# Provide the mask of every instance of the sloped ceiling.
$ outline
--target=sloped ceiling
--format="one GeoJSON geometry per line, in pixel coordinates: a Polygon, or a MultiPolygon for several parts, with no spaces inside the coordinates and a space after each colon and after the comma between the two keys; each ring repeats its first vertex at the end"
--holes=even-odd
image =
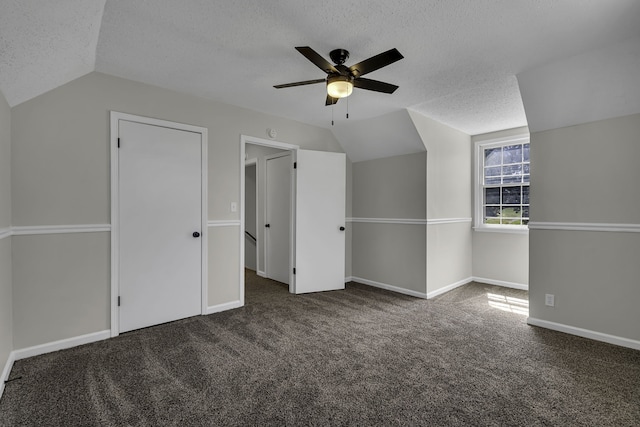
{"type": "MultiPolygon", "coordinates": [[[[379,118],[408,108],[471,135],[520,126],[527,124],[516,75],[592,50],[610,46],[640,35],[640,2],[636,0],[447,0],[327,0],[320,2],[293,0],[264,1],[158,0],[0,0],[0,88],[12,107],[93,70],[151,84],[331,129],[332,107],[324,107],[325,89],[323,84],[276,90],[274,84],[325,77],[324,73],[293,49],[306,44],[327,57],[330,50],[343,47],[351,52],[347,66],[394,47],[406,58],[366,77],[398,84],[400,88],[391,96],[357,89],[348,102],[350,121],[345,120],[347,104],[343,99],[333,109],[336,136],[354,133],[358,123],[363,129],[379,118]]],[[[339,139],[347,152],[361,149],[348,146],[353,138],[339,139]]]]}

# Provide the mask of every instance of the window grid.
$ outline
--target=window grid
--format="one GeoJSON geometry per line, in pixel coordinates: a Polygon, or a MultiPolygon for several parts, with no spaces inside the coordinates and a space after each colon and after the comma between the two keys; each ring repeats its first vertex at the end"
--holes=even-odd
{"type": "Polygon", "coordinates": [[[530,172],[529,143],[509,143],[502,145],[482,148],[482,210],[483,224],[494,225],[518,226],[527,225],[529,221],[529,190],[530,172]]]}

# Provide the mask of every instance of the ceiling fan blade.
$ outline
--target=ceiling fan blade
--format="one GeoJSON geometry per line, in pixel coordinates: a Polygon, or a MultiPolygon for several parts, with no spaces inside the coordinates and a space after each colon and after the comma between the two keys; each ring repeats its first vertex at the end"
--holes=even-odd
{"type": "Polygon", "coordinates": [[[375,80],[368,79],[364,78],[358,78],[353,81],[354,86],[358,88],[363,89],[390,94],[394,92],[399,86],[375,80]]]}
{"type": "Polygon", "coordinates": [[[278,88],[276,89],[291,87],[306,85],[320,83],[325,83],[327,79],[313,79],[315,80],[311,80],[296,82],[291,83],[276,85],[274,85],[274,88],[278,88]]]}
{"type": "Polygon", "coordinates": [[[297,50],[309,60],[317,66],[328,74],[331,73],[339,73],[339,71],[330,63],[319,54],[311,48],[307,46],[302,47],[295,47],[296,51],[297,50]]]}
{"type": "Polygon", "coordinates": [[[349,69],[355,78],[374,71],[391,64],[405,57],[401,54],[398,50],[394,48],[353,65],[349,67],[349,69]]]}
{"type": "Polygon", "coordinates": [[[325,106],[334,105],[338,102],[339,98],[334,98],[328,95],[327,94],[325,106]]]}

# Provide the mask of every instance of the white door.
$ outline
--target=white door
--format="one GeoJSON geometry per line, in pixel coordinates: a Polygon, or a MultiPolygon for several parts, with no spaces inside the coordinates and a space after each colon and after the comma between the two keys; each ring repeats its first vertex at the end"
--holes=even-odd
{"type": "Polygon", "coordinates": [[[287,154],[282,156],[266,159],[265,235],[266,239],[266,274],[268,278],[284,283],[289,284],[290,266],[289,262],[290,246],[290,234],[291,190],[290,186],[292,169],[291,155],[287,154]]]}
{"type": "Polygon", "coordinates": [[[297,150],[296,209],[296,260],[295,293],[303,293],[344,289],[345,259],[345,229],[346,165],[345,154],[303,150],[297,150]]]}
{"type": "Polygon", "coordinates": [[[120,120],[119,129],[120,147],[118,151],[119,177],[119,289],[120,300],[119,315],[120,333],[200,314],[201,310],[201,226],[201,134],[152,125],[120,120]]]}

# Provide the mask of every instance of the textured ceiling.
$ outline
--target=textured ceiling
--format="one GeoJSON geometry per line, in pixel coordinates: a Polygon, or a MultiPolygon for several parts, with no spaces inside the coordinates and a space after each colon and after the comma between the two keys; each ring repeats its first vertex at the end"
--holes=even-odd
{"type": "MultiPolygon", "coordinates": [[[[293,49],[306,44],[328,58],[328,51],[342,47],[352,52],[347,66],[394,47],[406,58],[366,76],[401,86],[392,96],[357,89],[349,99],[350,118],[356,123],[409,108],[472,135],[527,124],[515,75],[531,69],[640,35],[640,1],[632,0],[363,0],[313,2],[296,0],[265,1],[261,0],[225,1],[197,0],[75,0],[38,1],[34,0],[0,0],[0,88],[12,106],[93,70],[128,78],[324,127],[330,127],[332,108],[324,106],[325,92],[323,84],[276,90],[274,84],[325,77],[324,73],[293,49]]],[[[343,121],[347,103],[343,100],[334,108],[335,119],[343,121]]]]}

